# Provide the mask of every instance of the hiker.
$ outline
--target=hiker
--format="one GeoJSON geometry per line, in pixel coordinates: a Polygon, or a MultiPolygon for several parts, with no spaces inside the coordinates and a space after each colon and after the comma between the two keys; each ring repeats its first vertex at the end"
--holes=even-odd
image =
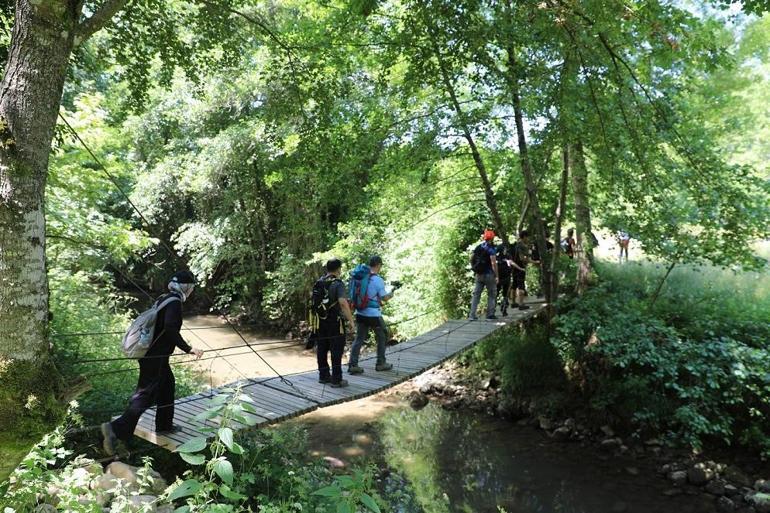
{"type": "Polygon", "coordinates": [[[495,313],[497,290],[498,270],[497,265],[496,248],[493,242],[495,237],[494,231],[490,230],[485,230],[483,234],[483,242],[474,248],[471,257],[471,268],[475,276],[475,286],[472,297],[471,307],[469,315],[469,320],[477,320],[477,310],[480,300],[482,291],[486,288],[488,296],[486,318],[492,320],[496,319],[495,313]]]}
{"type": "Polygon", "coordinates": [[[496,256],[498,273],[497,295],[502,294],[501,307],[501,316],[507,316],[507,309],[509,305],[509,299],[513,266],[509,244],[501,244],[497,250],[496,256]]]}
{"type": "Polygon", "coordinates": [[[624,252],[626,262],[628,262],[628,252],[631,235],[627,232],[622,230],[617,233],[617,239],[619,246],[619,258],[618,262],[622,264],[624,252]]]}
{"type": "Polygon", "coordinates": [[[352,346],[349,361],[348,372],[352,375],[364,373],[364,369],[358,365],[361,348],[368,336],[370,328],[374,331],[377,345],[377,357],[375,371],[387,371],[392,369],[392,364],[386,362],[387,328],[382,317],[382,305],[393,297],[394,289],[388,292],[384,281],[379,275],[383,264],[382,257],[374,255],[369,260],[368,267],[361,265],[354,270],[348,296],[353,301],[356,309],[356,336],[352,346]]]}
{"type": "Polygon", "coordinates": [[[524,299],[526,295],[526,267],[530,262],[529,237],[528,231],[525,229],[520,231],[518,239],[514,244],[512,250],[512,286],[515,290],[516,300],[519,310],[526,310],[530,308],[529,306],[524,304],[524,299]]]}
{"type": "Polygon", "coordinates": [[[562,240],[560,244],[563,251],[570,259],[574,259],[575,252],[576,242],[574,238],[574,229],[570,227],[567,231],[567,237],[562,240]]]}
{"type": "Polygon", "coordinates": [[[336,258],[332,258],[326,262],[326,272],[315,284],[313,290],[313,306],[318,317],[316,335],[318,368],[319,372],[319,383],[328,384],[336,388],[348,386],[348,382],[342,378],[342,357],[344,350],[346,338],[346,331],[354,332],[355,325],[348,301],[345,286],[340,278],[342,270],[342,261],[336,258]],[[331,373],[327,356],[331,352],[331,373]],[[348,331],[343,321],[343,317],[347,324],[348,331]]]}
{"type": "Polygon", "coordinates": [[[180,271],[173,275],[168,285],[169,293],[162,295],[157,301],[157,305],[174,296],[180,299],[169,302],[158,314],[152,343],[144,356],[139,359],[139,377],[136,389],[125,412],[117,419],[102,424],[103,448],[108,455],[114,455],[117,440],[127,442],[131,437],[142,414],[153,405],[158,405],[155,417],[155,433],[160,434],[171,434],[180,430],[173,423],[174,411],[175,379],[169,363],[169,357],[177,347],[186,353],[195,355],[196,359],[200,359],[205,351],[190,346],[180,335],[182,323],[182,303],[189,298],[195,288],[195,277],[188,271],[180,271]]]}

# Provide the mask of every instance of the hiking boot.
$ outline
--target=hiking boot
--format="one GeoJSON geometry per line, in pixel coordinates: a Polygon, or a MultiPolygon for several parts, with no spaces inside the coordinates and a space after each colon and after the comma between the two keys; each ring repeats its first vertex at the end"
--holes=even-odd
{"type": "Polygon", "coordinates": [[[470,321],[474,321],[478,320],[478,318],[474,316],[473,317],[469,317],[468,320],[470,321]]]}
{"type": "Polygon", "coordinates": [[[321,384],[327,384],[331,383],[331,378],[329,377],[321,377],[318,379],[318,383],[321,384]]]}
{"type": "Polygon", "coordinates": [[[361,374],[364,373],[364,369],[361,367],[357,365],[350,365],[348,369],[349,374],[353,375],[357,374],[361,374]]]}
{"type": "Polygon", "coordinates": [[[530,309],[530,306],[523,304],[518,307],[519,310],[526,310],[530,309]]]}
{"type": "Polygon", "coordinates": [[[105,453],[109,456],[114,456],[116,452],[115,446],[117,442],[117,438],[112,427],[110,422],[106,422],[101,425],[101,432],[103,436],[103,448],[105,453]]]}
{"type": "Polygon", "coordinates": [[[507,308],[501,311],[501,315],[502,317],[506,317],[507,315],[507,308]]]}
{"type": "Polygon", "coordinates": [[[347,387],[349,384],[347,380],[341,379],[338,381],[331,382],[331,387],[334,388],[338,388],[347,387]]]}
{"type": "Polygon", "coordinates": [[[485,318],[488,320],[495,320],[498,318],[494,315],[489,315],[485,318]]]}
{"type": "Polygon", "coordinates": [[[172,425],[171,427],[167,428],[159,429],[156,427],[155,433],[161,435],[169,435],[178,433],[182,431],[181,427],[177,425],[172,425]]]}
{"type": "Polygon", "coordinates": [[[377,371],[388,371],[392,369],[393,365],[389,363],[385,362],[380,364],[376,364],[375,369],[377,371]]]}

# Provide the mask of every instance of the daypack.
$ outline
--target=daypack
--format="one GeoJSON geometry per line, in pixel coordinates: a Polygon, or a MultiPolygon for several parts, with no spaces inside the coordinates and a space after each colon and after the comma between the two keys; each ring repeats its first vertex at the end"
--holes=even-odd
{"type": "Polygon", "coordinates": [[[338,304],[337,302],[331,303],[329,295],[329,290],[332,284],[336,281],[342,281],[338,278],[329,275],[325,275],[315,282],[312,291],[308,306],[308,321],[312,332],[317,332],[320,326],[321,321],[328,319],[330,313],[338,304]]]}
{"type": "Polygon", "coordinates": [[[471,261],[471,269],[476,274],[486,274],[490,269],[491,262],[490,261],[490,256],[483,244],[479,244],[473,251],[471,261]]]}
{"type": "Polygon", "coordinates": [[[362,310],[368,307],[379,307],[379,301],[375,299],[370,299],[367,294],[370,280],[372,275],[370,267],[364,264],[359,264],[351,272],[350,279],[348,285],[348,298],[352,305],[357,310],[362,310]]]}
{"type": "Polygon", "coordinates": [[[125,355],[130,358],[142,358],[150,348],[154,340],[155,329],[158,313],[173,301],[182,301],[177,295],[172,295],[161,302],[156,301],[151,308],[143,312],[132,322],[123,338],[122,344],[122,348],[125,355]]]}

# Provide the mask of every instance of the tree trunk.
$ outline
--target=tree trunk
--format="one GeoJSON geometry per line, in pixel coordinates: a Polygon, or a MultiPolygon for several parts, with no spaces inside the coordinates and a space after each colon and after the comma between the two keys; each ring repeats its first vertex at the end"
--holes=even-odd
{"type": "Polygon", "coordinates": [[[50,421],[51,414],[22,407],[34,394],[44,409],[51,394],[56,394],[57,375],[48,358],[48,290],[46,270],[44,196],[49,155],[70,55],[73,45],[79,6],[56,0],[29,1],[17,0],[11,45],[0,92],[0,232],[0,367],[0,379],[4,384],[0,394],[0,431],[13,427],[16,432],[27,428],[33,433],[38,430],[24,423],[31,417],[50,421]]]}
{"type": "Polygon", "coordinates": [[[550,264],[550,298],[556,298],[558,294],[558,286],[559,280],[557,264],[561,250],[561,228],[564,216],[568,184],[571,165],[571,153],[569,149],[569,145],[565,143],[563,148],[562,157],[562,171],[560,183],[560,192],[556,210],[554,214],[555,223],[554,234],[554,249],[550,264]]]}
{"type": "Polygon", "coordinates": [[[554,299],[551,295],[551,287],[552,279],[551,270],[548,264],[550,260],[546,244],[547,236],[537,193],[538,189],[535,181],[527,146],[526,138],[523,126],[523,115],[521,107],[519,80],[515,57],[514,49],[509,47],[507,51],[508,55],[508,78],[512,96],[521,170],[524,178],[525,187],[533,220],[535,235],[535,242],[541,257],[541,271],[543,275],[545,300],[550,303],[554,299]]]}
{"type": "Polygon", "coordinates": [[[426,20],[426,25],[430,33],[433,52],[439,64],[440,74],[447,94],[460,123],[463,134],[470,148],[473,160],[482,183],[487,206],[491,213],[496,230],[504,243],[509,245],[509,238],[500,214],[485,164],[469,128],[467,118],[458,100],[454,86],[437,42],[435,32],[431,25],[426,20]]]}
{"type": "Polygon", "coordinates": [[[572,147],[572,185],[575,207],[577,256],[578,262],[577,291],[580,295],[586,290],[590,283],[592,275],[593,251],[593,243],[588,184],[588,175],[582,142],[578,140],[572,147]]]}

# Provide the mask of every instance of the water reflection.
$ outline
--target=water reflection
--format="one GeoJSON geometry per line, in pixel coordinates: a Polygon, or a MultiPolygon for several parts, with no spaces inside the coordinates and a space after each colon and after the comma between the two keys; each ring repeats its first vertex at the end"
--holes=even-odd
{"type": "Polygon", "coordinates": [[[395,509],[402,513],[422,510],[426,513],[499,513],[612,513],[713,511],[713,502],[696,497],[666,497],[661,493],[668,488],[666,481],[656,478],[650,468],[639,476],[629,476],[624,467],[639,463],[619,458],[610,458],[574,444],[561,444],[550,441],[539,432],[486,417],[446,411],[432,404],[419,412],[408,409],[391,411],[380,420],[379,429],[385,457],[389,464],[409,481],[417,508],[406,501],[395,509]]]}

